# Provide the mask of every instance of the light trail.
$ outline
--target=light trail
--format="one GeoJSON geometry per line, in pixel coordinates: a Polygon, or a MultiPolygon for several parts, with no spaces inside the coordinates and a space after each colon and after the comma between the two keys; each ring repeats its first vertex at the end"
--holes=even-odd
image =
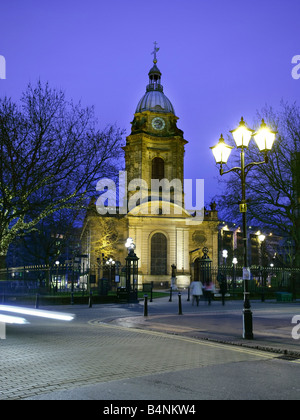
{"type": "Polygon", "coordinates": [[[28,324],[28,322],[26,319],[19,317],[4,315],[0,314],[0,323],[9,324],[28,324]]]}
{"type": "Polygon", "coordinates": [[[5,305],[0,305],[0,312],[7,312],[19,314],[24,315],[44,318],[63,321],[72,321],[75,317],[75,315],[71,314],[66,314],[62,313],[43,310],[26,308],[22,307],[18,307],[5,305]]]}

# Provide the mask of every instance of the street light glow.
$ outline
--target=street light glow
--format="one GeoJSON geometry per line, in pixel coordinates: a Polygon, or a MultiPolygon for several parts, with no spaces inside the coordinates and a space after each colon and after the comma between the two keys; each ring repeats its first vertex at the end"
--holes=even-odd
{"type": "Polygon", "coordinates": [[[243,117],[242,117],[238,128],[230,131],[231,132],[236,144],[237,148],[241,148],[244,147],[248,148],[252,135],[253,137],[254,130],[252,130],[247,127],[243,117]]]}
{"type": "Polygon", "coordinates": [[[266,236],[265,235],[260,232],[262,231],[258,231],[257,233],[256,231],[256,234],[260,242],[263,242],[266,238],[266,236]]]}
{"type": "Polygon", "coordinates": [[[217,164],[226,164],[230,155],[231,151],[233,147],[226,144],[224,140],[222,133],[218,143],[218,144],[212,147],[210,147],[215,158],[217,164]]]}
{"type": "Polygon", "coordinates": [[[222,252],[222,254],[223,258],[227,258],[228,256],[228,251],[224,249],[222,252]]]}
{"type": "Polygon", "coordinates": [[[129,237],[126,242],[125,245],[126,248],[130,249],[134,249],[135,247],[135,245],[132,238],[129,237]]]}
{"type": "Polygon", "coordinates": [[[273,146],[273,144],[275,140],[276,132],[269,129],[263,119],[259,130],[254,134],[254,138],[256,143],[258,147],[261,152],[266,152],[271,150],[273,146]]]}

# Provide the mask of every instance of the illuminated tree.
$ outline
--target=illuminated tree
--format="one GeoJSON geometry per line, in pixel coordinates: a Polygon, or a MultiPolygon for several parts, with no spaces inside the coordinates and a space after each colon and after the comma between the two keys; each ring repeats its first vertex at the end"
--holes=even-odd
{"type": "Polygon", "coordinates": [[[109,126],[103,130],[98,129],[93,108],[84,108],[79,104],[75,105],[66,99],[64,93],[39,82],[36,87],[29,85],[22,98],[20,106],[7,98],[0,99],[0,255],[4,260],[9,246],[15,239],[32,231],[40,221],[62,209],[84,208],[88,198],[94,193],[96,182],[103,177],[113,177],[117,170],[117,161],[120,154],[123,133],[114,126],[109,126]]]}

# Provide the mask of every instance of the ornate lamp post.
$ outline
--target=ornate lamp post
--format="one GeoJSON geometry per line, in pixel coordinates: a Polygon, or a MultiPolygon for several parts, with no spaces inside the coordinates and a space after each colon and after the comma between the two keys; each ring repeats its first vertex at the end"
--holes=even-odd
{"type": "Polygon", "coordinates": [[[126,289],[128,298],[128,302],[137,302],[138,275],[138,262],[139,258],[136,255],[134,251],[135,249],[135,245],[132,238],[128,238],[124,246],[128,249],[128,256],[125,258],[126,262],[126,289]]]}
{"type": "Polygon", "coordinates": [[[220,164],[220,176],[232,172],[237,173],[241,180],[242,194],[242,199],[240,205],[240,211],[243,216],[243,233],[244,255],[244,268],[243,272],[244,286],[244,299],[243,322],[244,329],[243,332],[243,338],[248,339],[253,339],[253,325],[251,307],[249,297],[249,289],[248,284],[249,276],[248,257],[247,234],[247,221],[246,216],[247,208],[245,179],[250,169],[254,166],[268,163],[268,158],[267,154],[272,148],[275,139],[276,133],[268,128],[263,119],[260,128],[256,133],[247,127],[242,117],[237,129],[231,131],[237,148],[241,150],[240,158],[241,166],[239,167],[235,167],[227,171],[223,171],[223,165],[227,164],[228,159],[233,148],[226,144],[222,135],[217,145],[211,148],[217,164],[220,164]],[[264,152],[264,161],[258,162],[253,162],[245,165],[245,150],[247,150],[252,137],[253,135],[260,152],[264,152]]]}
{"type": "Polygon", "coordinates": [[[236,287],[236,266],[238,262],[237,258],[235,256],[232,261],[233,269],[233,284],[232,282],[233,291],[235,291],[236,287]]]}
{"type": "Polygon", "coordinates": [[[55,261],[56,269],[56,280],[55,287],[55,291],[58,292],[58,271],[60,263],[60,261],[58,260],[55,261]]]}
{"type": "Polygon", "coordinates": [[[212,261],[208,255],[209,250],[205,246],[202,250],[203,254],[202,258],[199,261],[200,279],[204,287],[210,284],[212,280],[211,269],[211,267],[212,261]]]}
{"type": "Polygon", "coordinates": [[[111,289],[113,285],[112,284],[112,269],[115,265],[115,261],[111,258],[108,258],[110,259],[106,261],[106,264],[109,270],[109,289],[111,289]]]}
{"type": "Polygon", "coordinates": [[[224,272],[226,274],[224,274],[226,285],[227,283],[227,264],[228,252],[225,248],[222,252],[223,261],[223,265],[225,269],[224,272]]]}
{"type": "Polygon", "coordinates": [[[258,258],[259,272],[259,279],[261,290],[261,301],[264,302],[265,300],[265,286],[266,272],[264,268],[263,256],[262,249],[262,243],[266,240],[266,236],[259,231],[255,234],[257,235],[258,245],[258,254],[259,260],[258,258]]]}

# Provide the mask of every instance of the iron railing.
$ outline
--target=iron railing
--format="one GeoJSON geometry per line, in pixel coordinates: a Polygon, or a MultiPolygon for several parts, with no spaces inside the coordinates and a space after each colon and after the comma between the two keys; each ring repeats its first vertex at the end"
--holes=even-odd
{"type": "MultiPolygon", "coordinates": [[[[77,292],[83,294],[93,292],[105,297],[108,293],[116,294],[121,290],[126,288],[126,270],[124,266],[119,266],[96,265],[92,267],[86,267],[77,263],[48,266],[44,265],[34,266],[15,267],[0,270],[0,299],[6,296],[33,295],[37,293],[46,294],[73,293],[77,292]]],[[[271,297],[277,292],[287,292],[292,293],[294,298],[300,294],[300,269],[292,268],[286,268],[251,266],[251,278],[249,282],[249,289],[251,294],[265,294],[271,297]]],[[[243,267],[222,266],[211,267],[209,274],[217,292],[220,288],[221,281],[225,281],[228,293],[234,296],[242,295],[244,286],[243,277],[243,267]]],[[[171,276],[168,284],[164,283],[166,289],[171,286],[171,276]]],[[[141,291],[143,286],[140,281],[138,286],[141,291]]]]}

